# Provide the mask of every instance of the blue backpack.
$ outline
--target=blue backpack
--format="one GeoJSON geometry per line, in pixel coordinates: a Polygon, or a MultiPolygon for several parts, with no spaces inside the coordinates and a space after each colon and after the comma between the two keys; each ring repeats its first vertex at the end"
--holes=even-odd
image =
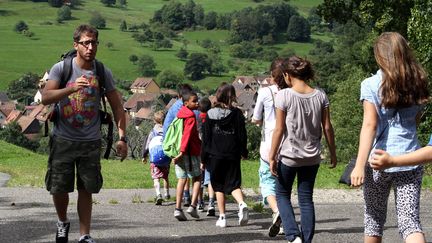
{"type": "Polygon", "coordinates": [[[152,130],[153,136],[149,143],[149,161],[158,166],[165,166],[169,164],[171,160],[171,158],[165,155],[164,151],[163,150],[163,138],[162,134],[156,132],[156,131],[152,130]]]}

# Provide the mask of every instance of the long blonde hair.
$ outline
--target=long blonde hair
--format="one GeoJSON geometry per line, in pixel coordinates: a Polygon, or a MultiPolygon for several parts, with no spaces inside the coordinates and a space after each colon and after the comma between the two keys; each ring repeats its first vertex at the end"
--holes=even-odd
{"type": "Polygon", "coordinates": [[[427,75],[422,66],[418,63],[413,54],[411,49],[403,36],[396,32],[384,32],[377,39],[374,46],[374,52],[376,61],[383,73],[383,78],[380,90],[382,97],[381,105],[387,108],[406,107],[417,104],[422,104],[426,103],[429,97],[427,75]]]}

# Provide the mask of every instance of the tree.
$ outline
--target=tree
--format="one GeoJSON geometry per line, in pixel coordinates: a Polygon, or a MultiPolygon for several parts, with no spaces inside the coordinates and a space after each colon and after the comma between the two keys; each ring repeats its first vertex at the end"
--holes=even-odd
{"type": "Polygon", "coordinates": [[[148,55],[142,55],[139,59],[137,65],[138,65],[138,69],[141,74],[145,76],[150,76],[154,74],[154,69],[156,68],[156,64],[154,61],[153,57],[148,55]]]}
{"type": "MultiPolygon", "coordinates": [[[[324,18],[327,22],[332,23],[336,22],[344,24],[351,20],[361,27],[373,26],[374,29],[379,33],[386,31],[394,31],[398,32],[404,36],[407,36],[407,32],[408,22],[411,17],[411,10],[417,0],[385,0],[381,1],[369,0],[350,0],[344,1],[324,0],[324,2],[318,6],[317,13],[324,18]]],[[[428,2],[426,1],[418,1],[421,2],[428,2]]]]}
{"type": "Polygon", "coordinates": [[[163,6],[161,15],[162,23],[166,24],[170,29],[175,30],[179,30],[183,29],[185,25],[183,11],[183,7],[181,3],[176,1],[170,1],[168,4],[163,6]]]}
{"type": "Polygon", "coordinates": [[[128,27],[127,29],[127,24],[125,20],[122,20],[120,24],[120,31],[124,32],[127,31],[128,27]]]}
{"type": "Polygon", "coordinates": [[[36,151],[40,144],[36,141],[32,141],[27,138],[22,132],[22,129],[20,125],[16,122],[12,122],[6,125],[6,127],[2,130],[0,130],[0,138],[5,141],[9,143],[15,144],[15,145],[29,149],[29,150],[36,151]]]}
{"type": "Polygon", "coordinates": [[[288,26],[287,33],[288,40],[297,41],[303,41],[305,42],[310,40],[310,36],[311,32],[310,30],[310,26],[307,20],[301,16],[295,15],[290,18],[288,26]]]}
{"type": "Polygon", "coordinates": [[[59,7],[63,6],[63,0],[48,0],[49,5],[52,7],[59,7]]]}
{"type": "Polygon", "coordinates": [[[308,21],[312,29],[313,28],[318,31],[321,24],[322,21],[321,16],[320,17],[317,13],[317,9],[316,7],[312,7],[309,11],[309,16],[307,18],[308,21]]]}
{"type": "Polygon", "coordinates": [[[186,59],[188,55],[188,51],[186,49],[182,48],[179,48],[181,49],[177,52],[176,56],[182,60],[186,60],[186,59]]]}
{"type": "Polygon", "coordinates": [[[105,6],[110,7],[112,7],[114,4],[115,6],[116,0],[101,0],[101,4],[102,2],[105,6]]]}
{"type": "Polygon", "coordinates": [[[160,86],[165,88],[176,89],[178,85],[182,83],[184,79],[185,79],[183,74],[172,70],[171,69],[167,69],[162,71],[157,75],[156,79],[160,85],[160,86]]]}
{"type": "Polygon", "coordinates": [[[72,15],[71,8],[69,6],[65,5],[58,10],[57,15],[57,21],[60,23],[64,21],[64,20],[68,20],[72,19],[72,15]]]}
{"type": "Polygon", "coordinates": [[[137,33],[133,33],[132,36],[136,41],[140,43],[141,47],[145,42],[152,40],[148,36],[143,33],[144,34],[137,33]]]}
{"type": "Polygon", "coordinates": [[[10,83],[8,88],[7,93],[10,99],[16,100],[21,103],[28,105],[33,101],[34,94],[35,94],[38,88],[39,76],[33,73],[27,73],[18,79],[13,81],[10,83]]]}
{"type": "Polygon", "coordinates": [[[184,22],[186,28],[190,28],[196,25],[194,11],[196,4],[193,0],[188,0],[185,4],[183,8],[184,22]]]}
{"type": "Polygon", "coordinates": [[[211,30],[215,28],[216,28],[217,24],[217,13],[213,11],[211,11],[207,13],[204,18],[204,26],[207,28],[205,29],[211,30]]]}
{"type": "Polygon", "coordinates": [[[187,61],[185,65],[184,71],[186,75],[190,74],[192,80],[198,80],[203,78],[204,77],[203,72],[204,72],[210,69],[210,64],[208,60],[208,56],[206,54],[202,53],[192,53],[187,61]]]}
{"type": "Polygon", "coordinates": [[[93,11],[92,16],[89,22],[90,24],[91,25],[98,29],[102,29],[106,27],[106,21],[101,15],[99,12],[94,12],[93,11]]]}
{"type": "Polygon", "coordinates": [[[29,29],[28,25],[23,21],[21,20],[19,21],[15,24],[14,31],[19,32],[17,33],[22,33],[24,31],[28,31],[29,29]]]}
{"type": "Polygon", "coordinates": [[[136,63],[138,60],[138,56],[137,56],[133,54],[129,56],[129,62],[130,60],[133,64],[137,64],[136,63]]]}
{"type": "Polygon", "coordinates": [[[125,8],[127,5],[127,0],[119,0],[118,3],[121,8],[125,8]]]}
{"type": "Polygon", "coordinates": [[[357,101],[360,94],[360,84],[363,79],[369,75],[359,68],[348,67],[344,72],[349,74],[344,81],[339,83],[337,86],[337,92],[331,97],[332,105],[331,111],[332,121],[335,132],[337,152],[338,161],[348,161],[357,153],[358,145],[358,139],[362,122],[362,115],[363,113],[361,104],[357,101]]]}
{"type": "Polygon", "coordinates": [[[216,25],[217,24],[216,28],[221,29],[229,30],[231,25],[231,14],[229,13],[221,13],[217,15],[216,25]]]}
{"type": "Polygon", "coordinates": [[[106,45],[107,48],[110,49],[114,47],[114,44],[111,42],[107,42],[106,45]]]}
{"type": "Polygon", "coordinates": [[[165,38],[166,39],[162,39],[159,43],[160,43],[159,46],[161,48],[172,48],[173,45],[171,41],[170,40],[165,38]]]}
{"type": "Polygon", "coordinates": [[[196,24],[197,25],[203,26],[204,24],[204,10],[202,6],[198,4],[196,5],[195,6],[193,11],[194,15],[194,21],[196,24]]]}
{"type": "Polygon", "coordinates": [[[222,75],[220,74],[227,71],[226,65],[223,65],[222,59],[218,53],[210,53],[208,59],[208,60],[210,64],[209,73],[211,74],[222,75]]]}

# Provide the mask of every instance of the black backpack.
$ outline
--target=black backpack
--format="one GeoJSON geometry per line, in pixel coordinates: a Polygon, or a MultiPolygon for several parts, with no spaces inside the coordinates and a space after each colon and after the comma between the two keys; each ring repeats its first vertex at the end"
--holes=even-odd
{"type": "MultiPolygon", "coordinates": [[[[108,160],[113,141],[113,124],[112,117],[106,110],[105,91],[106,93],[105,82],[105,69],[103,64],[97,60],[95,60],[96,70],[96,74],[99,78],[100,96],[103,106],[103,110],[99,110],[100,117],[101,121],[101,125],[106,123],[108,126],[107,141],[107,147],[103,157],[108,160]]],[[[63,67],[63,72],[60,81],[59,89],[65,88],[67,83],[70,78],[72,74],[72,61],[75,56],[76,58],[77,53],[75,49],[73,49],[61,55],[61,60],[64,60],[63,67]]],[[[58,109],[57,104],[51,113],[50,113],[46,122],[45,123],[45,137],[48,133],[48,121],[55,122],[57,121],[58,109]]]]}

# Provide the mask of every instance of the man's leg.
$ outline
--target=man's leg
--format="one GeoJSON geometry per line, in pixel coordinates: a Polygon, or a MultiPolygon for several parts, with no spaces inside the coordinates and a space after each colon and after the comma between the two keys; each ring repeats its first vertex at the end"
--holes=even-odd
{"type": "Polygon", "coordinates": [[[67,220],[67,211],[69,200],[69,194],[67,193],[57,193],[52,195],[55,207],[58,217],[59,221],[66,222],[67,220]]]}
{"type": "Polygon", "coordinates": [[[77,209],[79,218],[80,226],[80,235],[83,235],[90,234],[91,217],[92,211],[92,194],[83,189],[79,189],[78,192],[78,200],[77,209]]]}

